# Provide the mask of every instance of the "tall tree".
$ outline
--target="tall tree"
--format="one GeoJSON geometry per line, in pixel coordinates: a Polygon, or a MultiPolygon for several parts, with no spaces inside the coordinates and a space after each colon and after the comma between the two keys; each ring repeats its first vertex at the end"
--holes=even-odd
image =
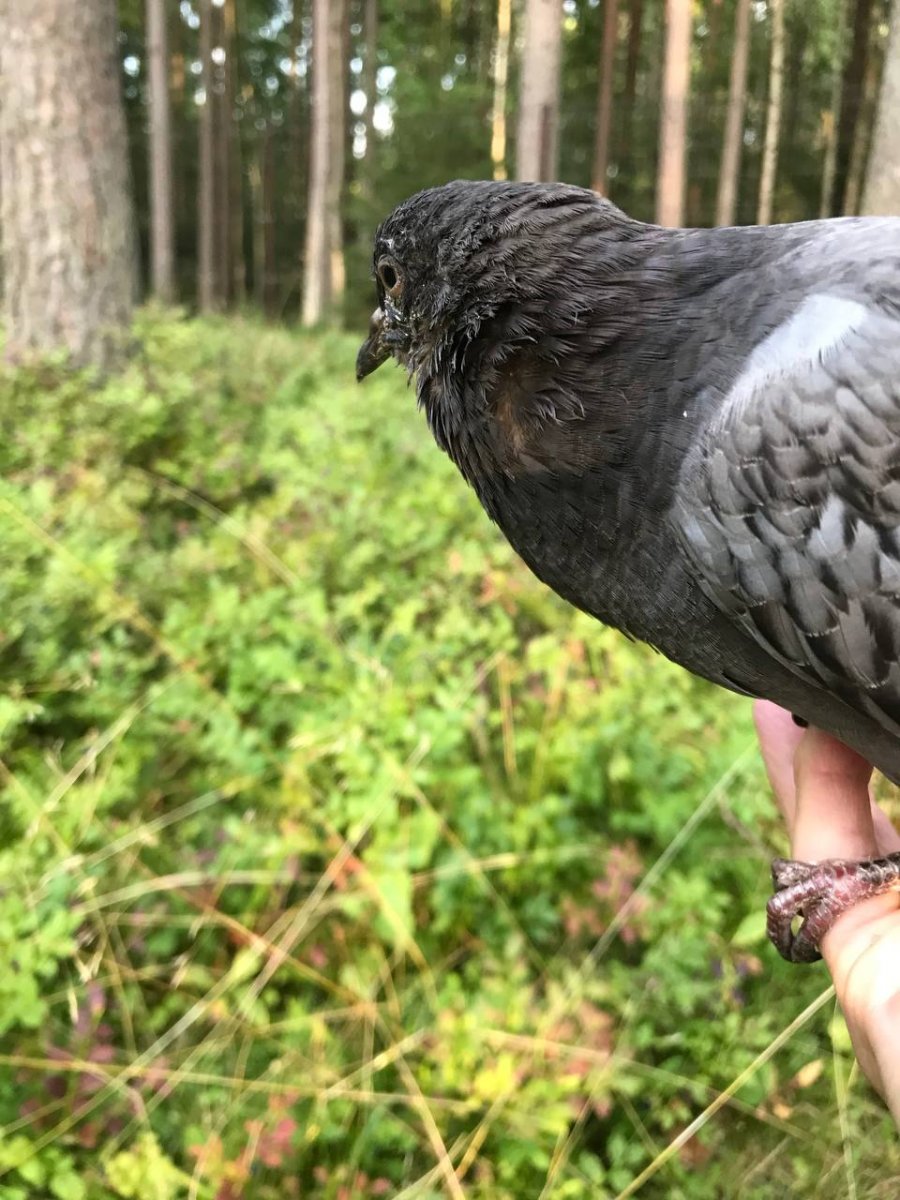
{"type": "Polygon", "coordinates": [[[374,113],[377,100],[378,0],[364,0],[363,17],[364,56],[361,82],[366,100],[364,119],[365,135],[365,159],[360,177],[361,188],[366,199],[371,201],[373,197],[375,161],[375,136],[374,113]]]}
{"type": "Polygon", "coordinates": [[[198,305],[202,313],[217,309],[219,301],[218,274],[216,263],[216,203],[214,111],[213,16],[212,0],[199,0],[200,34],[199,51],[203,100],[198,112],[199,174],[197,224],[198,258],[198,305]]]}
{"type": "Polygon", "coordinates": [[[511,0],[498,0],[497,11],[496,42],[493,63],[493,89],[491,155],[494,180],[503,180],[507,178],[506,152],[507,132],[506,113],[509,55],[511,28],[511,0]]]}
{"type": "Polygon", "coordinates": [[[599,77],[592,187],[598,193],[607,195],[607,178],[610,154],[610,141],[615,55],[618,27],[618,0],[605,0],[603,31],[599,65],[599,77]]]}
{"type": "Polygon", "coordinates": [[[836,161],[831,206],[833,215],[841,215],[845,210],[845,197],[858,121],[863,99],[869,54],[873,0],[855,0],[852,22],[852,41],[850,53],[846,60],[841,88],[841,105],[837,131],[836,161]]]}
{"type": "Polygon", "coordinates": [[[310,176],[302,308],[302,323],[307,326],[317,324],[333,313],[344,290],[344,270],[340,207],[344,171],[346,127],[346,61],[344,32],[347,24],[347,0],[313,0],[312,125],[310,176]]]}
{"type": "Polygon", "coordinates": [[[742,146],[743,142],[748,60],[749,56],[751,0],[737,0],[729,86],[729,93],[716,207],[716,225],[734,225],[742,146]]]}
{"type": "Polygon", "coordinates": [[[516,175],[519,180],[552,180],[558,175],[558,135],[562,18],[562,0],[526,0],[524,23],[524,37],[520,80],[516,154],[516,175]]]}
{"type": "Polygon", "coordinates": [[[227,308],[233,300],[232,213],[233,190],[232,185],[235,136],[230,78],[230,64],[231,49],[228,25],[229,2],[218,3],[214,0],[212,14],[212,59],[210,72],[211,90],[209,99],[213,138],[213,217],[216,270],[216,307],[227,308]]]}
{"type": "Polygon", "coordinates": [[[117,44],[115,0],[29,0],[0,0],[0,176],[2,180],[2,236],[7,356],[13,360],[56,350],[66,351],[76,363],[109,367],[124,349],[135,286],[135,246],[117,44]]]}
{"type": "Polygon", "coordinates": [[[858,215],[861,205],[867,164],[877,110],[879,82],[882,64],[880,53],[873,53],[871,47],[867,60],[862,92],[848,168],[842,209],[846,215],[858,215]]]}
{"type": "Polygon", "coordinates": [[[168,46],[165,0],[147,0],[146,10],[149,108],[150,239],[151,289],[162,302],[169,303],[174,299],[174,250],[171,115],[168,46]]]}
{"type": "Polygon", "coordinates": [[[249,176],[253,223],[253,279],[255,299],[267,316],[275,316],[277,302],[275,260],[274,167],[273,139],[270,124],[266,122],[263,129],[259,131],[255,144],[256,154],[250,165],[249,176]]]}
{"type": "MultiPolygon", "coordinates": [[[[822,129],[824,148],[819,214],[822,219],[828,217],[832,211],[837,164],[837,125],[840,112],[844,70],[844,63],[839,60],[834,69],[829,109],[824,112],[822,120],[822,129]]],[[[838,0],[837,23],[837,45],[843,47],[848,14],[848,0],[838,0]]]]}
{"type": "Polygon", "coordinates": [[[175,271],[178,275],[178,248],[180,231],[189,223],[192,230],[195,215],[186,197],[193,197],[195,190],[184,176],[187,163],[196,163],[196,156],[183,141],[187,112],[194,113],[195,109],[193,92],[188,106],[186,46],[188,32],[182,16],[178,11],[167,25],[169,48],[169,90],[172,127],[171,149],[172,183],[171,191],[174,228],[175,256],[175,271]]]}
{"type": "Polygon", "coordinates": [[[706,35],[702,47],[702,70],[704,74],[712,73],[716,57],[720,48],[719,44],[722,31],[725,6],[723,0],[706,0],[704,11],[706,30],[706,35]]]}
{"type": "Polygon", "coordinates": [[[784,77],[785,30],[784,15],[784,0],[767,0],[771,19],[770,40],[770,63],[767,108],[757,218],[758,224],[765,225],[771,223],[774,191],[780,135],[784,77]]]}
{"type": "Polygon", "coordinates": [[[659,159],[657,183],[657,222],[662,225],[677,226],[683,224],[687,135],[687,113],[689,89],[692,24],[690,0],[666,0],[666,27],[659,142],[659,159]]]}
{"type": "Polygon", "coordinates": [[[222,5],[221,50],[223,55],[221,89],[218,95],[218,125],[223,177],[222,188],[223,203],[222,227],[223,261],[227,266],[224,290],[224,298],[228,304],[243,303],[246,291],[246,270],[244,254],[243,174],[241,137],[236,118],[236,98],[239,85],[237,63],[238,42],[236,0],[225,0],[222,5]]]}
{"type": "Polygon", "coordinates": [[[623,102],[628,120],[632,120],[637,87],[637,77],[642,36],[643,16],[643,0],[630,0],[625,83],[623,102]]]}
{"type": "Polygon", "coordinates": [[[894,0],[871,151],[869,159],[861,212],[868,215],[900,215],[900,0],[894,0]]]}

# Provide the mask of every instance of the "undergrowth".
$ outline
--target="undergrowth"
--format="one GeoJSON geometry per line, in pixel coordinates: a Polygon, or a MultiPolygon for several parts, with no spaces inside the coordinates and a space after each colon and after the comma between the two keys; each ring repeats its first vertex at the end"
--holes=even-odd
{"type": "Polygon", "coordinates": [[[769,855],[784,849],[752,742],[748,707],[566,607],[528,575],[431,441],[400,373],[386,368],[359,389],[353,381],[354,338],[298,335],[238,321],[192,321],[144,315],[134,362],[104,386],[51,365],[0,377],[0,1123],[0,1200],[460,1197],[506,1200],[671,1197],[896,1196],[900,1161],[887,1116],[854,1070],[846,1034],[821,969],[786,966],[763,940],[769,855]]]}

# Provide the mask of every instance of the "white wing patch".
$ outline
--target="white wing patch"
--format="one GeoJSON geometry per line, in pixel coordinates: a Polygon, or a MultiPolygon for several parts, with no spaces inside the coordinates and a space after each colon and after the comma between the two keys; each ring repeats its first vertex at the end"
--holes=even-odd
{"type": "Polygon", "coordinates": [[[866,306],[859,302],[827,294],[816,294],[807,297],[794,314],[769,334],[750,354],[731,391],[731,398],[736,401],[744,400],[758,390],[762,391],[773,379],[798,374],[807,364],[813,365],[862,326],[871,314],[866,306]]]}

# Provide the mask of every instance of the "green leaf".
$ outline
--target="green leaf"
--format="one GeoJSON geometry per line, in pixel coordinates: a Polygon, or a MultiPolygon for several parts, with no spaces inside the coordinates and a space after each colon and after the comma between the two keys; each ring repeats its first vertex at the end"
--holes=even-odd
{"type": "Polygon", "coordinates": [[[50,1191],[60,1200],[83,1200],[87,1193],[86,1186],[78,1176],[69,1171],[55,1173],[50,1181],[50,1191]]]}
{"type": "Polygon", "coordinates": [[[741,921],[731,938],[731,944],[737,948],[745,948],[760,944],[766,940],[766,914],[764,909],[760,908],[748,912],[741,921]]]}

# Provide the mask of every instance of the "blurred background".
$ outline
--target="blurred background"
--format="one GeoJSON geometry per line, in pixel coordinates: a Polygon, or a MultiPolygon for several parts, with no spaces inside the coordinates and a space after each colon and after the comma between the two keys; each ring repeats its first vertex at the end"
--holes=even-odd
{"type": "Polygon", "coordinates": [[[589,1200],[599,1197],[896,1197],[900,1157],[890,1120],[859,1074],[823,968],[785,965],[764,940],[769,857],[786,849],[758,763],[747,702],[707,686],[565,606],[528,575],[432,442],[402,374],[387,367],[357,389],[353,359],[374,298],[370,258],[374,226],[410,191],[454,177],[561,178],[600,190],[636,217],[675,225],[788,220],[857,212],[900,212],[900,5],[878,0],[307,0],[0,0],[0,200],[4,352],[0,394],[0,1200],[354,1200],[367,1197],[589,1200]]]}

